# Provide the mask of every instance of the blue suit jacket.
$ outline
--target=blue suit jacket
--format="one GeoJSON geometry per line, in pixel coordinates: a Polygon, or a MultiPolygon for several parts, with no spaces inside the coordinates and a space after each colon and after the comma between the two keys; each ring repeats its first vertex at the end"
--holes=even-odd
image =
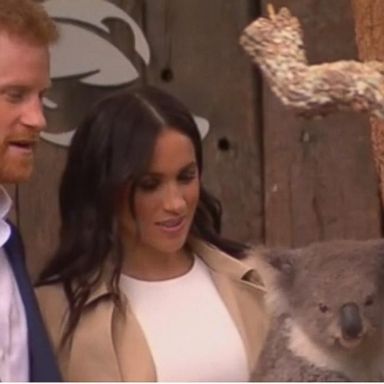
{"type": "Polygon", "coordinates": [[[25,309],[28,332],[28,339],[30,370],[30,381],[41,382],[54,382],[61,381],[60,375],[50,343],[39,311],[38,306],[25,264],[25,259],[23,246],[20,235],[15,227],[11,225],[11,236],[4,246],[7,255],[14,274],[25,309]]]}

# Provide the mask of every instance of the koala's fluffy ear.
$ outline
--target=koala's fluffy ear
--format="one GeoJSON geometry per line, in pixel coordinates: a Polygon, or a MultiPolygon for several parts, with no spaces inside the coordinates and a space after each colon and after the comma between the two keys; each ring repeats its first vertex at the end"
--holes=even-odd
{"type": "Polygon", "coordinates": [[[376,240],[370,240],[374,247],[375,253],[375,254],[377,257],[377,261],[379,266],[378,270],[381,275],[383,275],[384,273],[384,239],[378,239],[376,240]]]}
{"type": "Polygon", "coordinates": [[[286,249],[281,249],[269,249],[264,252],[264,258],[267,263],[272,267],[275,282],[279,285],[290,285],[294,277],[294,251],[286,249]]]}
{"type": "Polygon", "coordinates": [[[289,293],[293,287],[295,273],[294,260],[296,254],[294,250],[284,249],[266,249],[263,253],[263,261],[265,265],[261,274],[267,291],[266,300],[269,310],[277,316],[282,313],[289,310],[289,293]]]}
{"type": "Polygon", "coordinates": [[[265,252],[265,260],[273,267],[280,272],[285,274],[289,274],[293,273],[292,251],[284,249],[271,249],[265,252]]]}

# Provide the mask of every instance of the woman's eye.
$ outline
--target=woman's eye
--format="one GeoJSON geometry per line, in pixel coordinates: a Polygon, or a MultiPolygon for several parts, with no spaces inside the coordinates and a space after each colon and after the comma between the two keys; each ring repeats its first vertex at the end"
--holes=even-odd
{"type": "Polygon", "coordinates": [[[194,171],[192,172],[190,172],[182,174],[178,177],[178,179],[180,182],[188,184],[190,182],[196,178],[196,172],[194,171]]]}
{"type": "Polygon", "coordinates": [[[145,191],[152,191],[156,189],[158,187],[159,183],[157,180],[151,179],[147,179],[149,180],[143,180],[139,182],[138,187],[140,190],[145,191]]]}

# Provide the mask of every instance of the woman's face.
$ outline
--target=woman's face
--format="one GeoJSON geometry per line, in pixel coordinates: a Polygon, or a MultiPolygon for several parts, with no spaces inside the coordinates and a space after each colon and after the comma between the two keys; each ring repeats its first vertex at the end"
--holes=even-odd
{"type": "Polygon", "coordinates": [[[173,253],[180,251],[183,247],[190,229],[199,198],[200,182],[194,147],[189,137],[173,129],[164,129],[156,140],[153,156],[148,171],[138,182],[134,198],[134,218],[129,207],[129,198],[125,195],[122,221],[124,230],[124,237],[129,245],[130,251],[173,253]]]}

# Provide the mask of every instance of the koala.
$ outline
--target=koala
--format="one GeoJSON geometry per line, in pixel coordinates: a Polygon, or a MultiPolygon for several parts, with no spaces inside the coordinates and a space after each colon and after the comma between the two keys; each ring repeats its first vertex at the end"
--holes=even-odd
{"type": "Polygon", "coordinates": [[[271,313],[271,329],[260,358],[254,381],[384,381],[384,240],[355,241],[351,240],[337,240],[327,242],[315,243],[300,249],[290,250],[266,250],[262,253],[264,262],[258,266],[267,291],[266,298],[267,307],[271,313]]]}

